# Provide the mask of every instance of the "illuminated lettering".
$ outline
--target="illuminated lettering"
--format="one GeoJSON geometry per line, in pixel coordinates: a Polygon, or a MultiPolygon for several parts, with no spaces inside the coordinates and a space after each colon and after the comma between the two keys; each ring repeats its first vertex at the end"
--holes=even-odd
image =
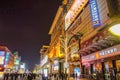
{"type": "Polygon", "coordinates": [[[98,8],[96,0],[90,0],[90,4],[91,14],[93,26],[94,27],[100,26],[101,24],[99,16],[98,8]]]}
{"type": "Polygon", "coordinates": [[[65,17],[65,30],[67,30],[71,24],[72,22],[73,24],[73,22],[77,16],[82,10],[85,6],[87,4],[88,0],[75,0],[72,5],[68,12],[67,13],[65,17]]]}
{"type": "Polygon", "coordinates": [[[113,49],[109,49],[102,52],[100,52],[100,56],[102,56],[113,53],[113,52],[117,52],[118,51],[117,48],[111,48],[113,49]]]}

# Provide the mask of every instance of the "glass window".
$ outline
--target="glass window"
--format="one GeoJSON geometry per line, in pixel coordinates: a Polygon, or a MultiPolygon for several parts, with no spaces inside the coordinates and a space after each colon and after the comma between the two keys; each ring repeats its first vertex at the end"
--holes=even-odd
{"type": "Polygon", "coordinates": [[[117,59],[116,64],[117,71],[120,71],[120,60],[118,60],[117,59]]]}

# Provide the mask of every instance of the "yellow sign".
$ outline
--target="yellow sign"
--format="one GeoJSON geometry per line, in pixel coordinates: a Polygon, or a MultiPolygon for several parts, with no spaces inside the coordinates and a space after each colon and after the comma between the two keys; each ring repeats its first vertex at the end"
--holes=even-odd
{"type": "Polygon", "coordinates": [[[66,15],[65,20],[65,30],[69,29],[68,28],[77,16],[82,10],[86,4],[87,4],[88,0],[75,0],[72,5],[70,9],[66,15]]]}

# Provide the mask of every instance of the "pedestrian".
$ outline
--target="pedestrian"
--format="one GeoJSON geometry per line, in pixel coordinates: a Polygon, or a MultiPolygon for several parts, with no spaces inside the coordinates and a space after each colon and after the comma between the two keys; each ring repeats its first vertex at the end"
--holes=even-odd
{"type": "Polygon", "coordinates": [[[110,69],[110,78],[111,80],[115,80],[114,70],[110,69]]]}
{"type": "Polygon", "coordinates": [[[116,75],[116,80],[120,80],[120,71],[118,71],[116,75]]]}
{"type": "Polygon", "coordinates": [[[27,74],[24,74],[24,80],[29,80],[27,78],[27,74]]]}
{"type": "Polygon", "coordinates": [[[40,80],[40,78],[39,74],[37,74],[35,80],[40,80]]]}
{"type": "Polygon", "coordinates": [[[51,80],[55,80],[54,77],[54,75],[52,73],[51,80]]]}
{"type": "Polygon", "coordinates": [[[4,80],[8,80],[9,73],[5,73],[4,76],[4,80]]]}
{"type": "Polygon", "coordinates": [[[16,71],[14,75],[15,79],[16,80],[17,80],[18,76],[18,73],[16,71]]]}
{"type": "Polygon", "coordinates": [[[18,74],[17,80],[20,80],[21,78],[21,74],[18,74]]]}
{"type": "Polygon", "coordinates": [[[28,75],[28,80],[32,80],[32,76],[30,72],[28,75]]]}
{"type": "Polygon", "coordinates": [[[40,74],[40,80],[42,80],[42,74],[40,74]]]}
{"type": "Polygon", "coordinates": [[[9,73],[8,78],[8,80],[11,80],[11,73],[9,73]]]}

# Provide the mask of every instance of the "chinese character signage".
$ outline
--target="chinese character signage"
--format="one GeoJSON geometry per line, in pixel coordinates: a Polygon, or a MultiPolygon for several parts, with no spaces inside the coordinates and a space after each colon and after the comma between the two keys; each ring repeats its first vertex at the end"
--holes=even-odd
{"type": "Polygon", "coordinates": [[[71,7],[67,13],[65,17],[65,30],[67,30],[74,21],[77,16],[82,10],[85,6],[87,4],[88,0],[74,0],[74,1],[71,7]]]}
{"type": "Polygon", "coordinates": [[[90,7],[92,20],[93,27],[97,27],[101,25],[101,21],[100,20],[98,8],[97,1],[95,0],[90,0],[90,7]]]}
{"type": "Polygon", "coordinates": [[[96,52],[89,55],[85,56],[82,57],[82,62],[86,62],[95,60],[102,59],[114,56],[120,55],[120,45],[116,45],[118,46],[111,47],[107,49],[105,49],[101,51],[96,52]]]}

